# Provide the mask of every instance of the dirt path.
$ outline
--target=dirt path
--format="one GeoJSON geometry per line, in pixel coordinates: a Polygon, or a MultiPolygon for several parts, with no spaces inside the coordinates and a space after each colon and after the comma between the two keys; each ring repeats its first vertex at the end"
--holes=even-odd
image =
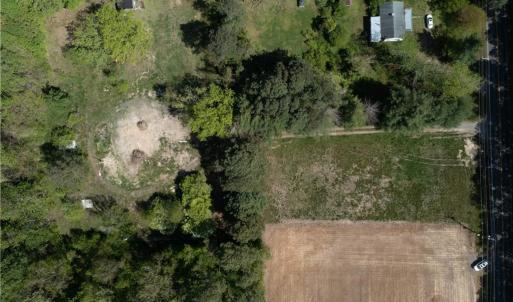
{"type": "MultiPolygon", "coordinates": [[[[466,121],[457,127],[453,128],[427,128],[422,132],[429,133],[456,133],[465,136],[474,136],[477,132],[477,128],[478,122],[473,122],[466,121]]],[[[382,133],[386,131],[381,129],[370,126],[366,127],[358,128],[350,130],[340,127],[331,128],[325,133],[318,134],[320,136],[339,136],[350,135],[367,134],[382,133]]],[[[315,135],[299,135],[288,133],[284,133],[280,138],[297,138],[302,137],[317,136],[315,135]]]]}
{"type": "Polygon", "coordinates": [[[266,225],[263,239],[271,251],[272,257],[266,262],[265,273],[266,301],[271,302],[284,301],[305,302],[310,301],[393,302],[471,302],[476,301],[479,274],[471,270],[470,263],[476,256],[473,236],[459,225],[390,222],[308,221],[293,221],[285,223],[266,225]]]}

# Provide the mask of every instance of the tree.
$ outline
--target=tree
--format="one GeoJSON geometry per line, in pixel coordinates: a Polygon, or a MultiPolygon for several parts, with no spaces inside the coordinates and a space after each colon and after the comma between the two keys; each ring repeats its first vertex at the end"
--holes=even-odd
{"type": "Polygon", "coordinates": [[[480,49],[482,44],[482,40],[476,35],[472,35],[461,39],[456,39],[448,37],[443,37],[441,40],[441,49],[443,58],[450,61],[459,61],[467,65],[469,65],[476,61],[478,53],[480,49]]]}
{"type": "Polygon", "coordinates": [[[238,104],[238,121],[239,131],[244,135],[269,137],[280,134],[286,130],[295,133],[306,133],[315,131],[327,126],[331,121],[327,120],[326,113],[329,108],[335,108],[340,101],[337,89],[333,83],[326,79],[302,60],[284,56],[283,53],[276,52],[262,55],[251,60],[252,68],[248,73],[244,73],[240,82],[241,98],[238,104]]]}
{"type": "Polygon", "coordinates": [[[191,175],[187,176],[181,181],[179,186],[182,194],[181,197],[181,201],[184,212],[185,219],[182,228],[185,232],[197,237],[207,237],[213,232],[213,225],[211,207],[211,187],[207,184],[204,172],[202,170],[191,175]]]}
{"type": "Polygon", "coordinates": [[[264,224],[262,214],[267,202],[264,196],[260,193],[238,193],[230,196],[227,203],[226,210],[235,219],[228,232],[239,242],[243,242],[243,243],[259,239],[264,229],[264,224]]]}
{"type": "Polygon", "coordinates": [[[204,140],[211,136],[215,136],[224,137],[228,134],[229,128],[232,124],[233,114],[234,94],[232,90],[228,89],[224,89],[212,83],[207,89],[202,89],[199,91],[200,97],[199,101],[192,106],[191,120],[189,124],[191,131],[197,133],[199,139],[204,140]]]}
{"type": "Polygon", "coordinates": [[[451,13],[456,11],[461,8],[467,4],[468,4],[468,0],[429,0],[429,4],[433,9],[437,9],[445,13],[451,13]]]}
{"type": "Polygon", "coordinates": [[[263,273],[263,263],[269,256],[268,251],[258,243],[250,245],[240,245],[229,242],[221,245],[218,252],[220,261],[220,266],[223,271],[230,286],[225,294],[225,300],[230,301],[264,301],[264,291],[262,279],[263,273]]]}
{"type": "Polygon", "coordinates": [[[392,91],[390,102],[387,106],[384,123],[387,128],[396,129],[419,130],[424,127],[431,113],[431,104],[433,101],[430,95],[402,86],[396,86],[392,91]]]}
{"type": "Polygon", "coordinates": [[[71,144],[75,137],[75,133],[69,127],[63,126],[53,128],[50,134],[50,142],[56,147],[61,148],[65,148],[71,144]]]}
{"type": "Polygon", "coordinates": [[[463,39],[474,35],[478,36],[482,35],[486,27],[486,14],[484,10],[477,6],[472,4],[468,4],[461,7],[445,17],[444,19],[446,20],[445,30],[448,36],[454,38],[459,39],[463,39]]]}
{"type": "Polygon", "coordinates": [[[347,128],[361,127],[366,125],[365,107],[363,103],[356,97],[348,97],[348,102],[341,107],[342,125],[347,128]]]}
{"type": "Polygon", "coordinates": [[[174,275],[177,264],[175,258],[176,255],[170,250],[167,250],[154,254],[149,261],[143,262],[139,267],[139,274],[136,282],[138,286],[137,287],[136,299],[134,301],[148,302],[171,301],[176,297],[176,293],[173,287],[174,283],[174,275]]]}
{"type": "Polygon", "coordinates": [[[148,30],[144,27],[142,22],[131,17],[129,13],[116,10],[112,5],[103,5],[95,14],[87,15],[74,26],[70,48],[75,54],[82,58],[88,63],[92,63],[101,64],[105,63],[105,56],[109,56],[113,61],[122,63],[135,60],[146,53],[149,48],[151,40],[148,30]]]}
{"type": "Polygon", "coordinates": [[[177,265],[175,275],[175,280],[176,288],[180,297],[179,301],[223,301],[222,297],[226,290],[227,286],[220,271],[217,257],[205,247],[194,247],[187,245],[176,255],[177,265]]]}
{"type": "Polygon", "coordinates": [[[260,192],[263,188],[263,182],[265,175],[267,162],[265,156],[263,145],[255,142],[247,142],[245,143],[239,143],[226,150],[225,154],[225,158],[222,163],[224,170],[224,179],[222,184],[224,191],[245,192],[260,192]]]}
{"type": "Polygon", "coordinates": [[[169,234],[173,232],[182,219],[183,215],[182,208],[180,202],[172,199],[159,196],[152,199],[150,208],[146,214],[150,228],[157,230],[164,234],[169,234]]]}
{"type": "Polygon", "coordinates": [[[249,41],[246,36],[243,26],[244,14],[244,9],[240,1],[234,0],[221,0],[214,3],[210,10],[210,19],[212,26],[209,33],[208,42],[205,50],[207,61],[215,66],[220,67],[228,63],[236,63],[246,56],[249,49],[249,41]]]}

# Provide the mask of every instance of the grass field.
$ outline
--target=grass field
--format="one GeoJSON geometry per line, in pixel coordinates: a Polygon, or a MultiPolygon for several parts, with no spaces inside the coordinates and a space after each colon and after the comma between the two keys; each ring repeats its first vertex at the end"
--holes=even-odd
{"type": "Polygon", "coordinates": [[[152,52],[154,65],[149,73],[154,80],[161,83],[172,82],[180,78],[186,74],[194,74],[202,64],[200,56],[194,53],[192,49],[186,46],[182,39],[182,34],[181,25],[185,24],[191,21],[200,19],[200,13],[193,6],[193,1],[187,0],[155,0],[145,2],[145,10],[135,11],[135,15],[144,20],[149,26],[153,34],[153,43],[152,52]]]}
{"type": "Polygon", "coordinates": [[[263,240],[270,249],[272,257],[266,262],[264,282],[266,289],[266,302],[288,301],[301,302],[317,301],[321,302],[334,301],[369,302],[470,302],[477,301],[478,275],[471,269],[470,264],[476,257],[473,235],[457,225],[440,224],[364,222],[324,222],[320,221],[294,222],[266,225],[263,240]]]}
{"type": "Polygon", "coordinates": [[[407,136],[382,133],[378,134],[315,138],[284,139],[276,141],[268,154],[269,167],[266,188],[270,203],[266,216],[269,222],[285,219],[339,219],[343,218],[356,219],[424,221],[433,222],[454,220],[464,223],[477,230],[479,223],[479,211],[473,204],[474,185],[472,179],[474,167],[465,151],[465,143],[469,154],[471,141],[452,134],[427,134],[415,136],[407,136]]]}
{"type": "Polygon", "coordinates": [[[305,8],[298,8],[295,0],[278,1],[264,0],[261,1],[244,1],[246,12],[246,29],[255,52],[266,50],[272,50],[280,48],[288,50],[295,54],[301,54],[305,47],[302,31],[310,29],[313,17],[317,14],[317,10],[314,1],[306,1],[305,8]]]}
{"type": "MultiPolygon", "coordinates": [[[[280,48],[285,49],[294,54],[300,55],[306,48],[302,32],[311,28],[313,19],[317,14],[317,8],[314,1],[305,1],[305,8],[299,8],[295,0],[276,1],[268,0],[260,1],[244,1],[246,12],[247,25],[246,29],[255,51],[272,50],[280,48]]],[[[365,14],[365,7],[364,0],[353,0],[352,6],[348,7],[348,11],[350,23],[353,33],[358,34],[363,28],[363,17],[365,14]]]]}

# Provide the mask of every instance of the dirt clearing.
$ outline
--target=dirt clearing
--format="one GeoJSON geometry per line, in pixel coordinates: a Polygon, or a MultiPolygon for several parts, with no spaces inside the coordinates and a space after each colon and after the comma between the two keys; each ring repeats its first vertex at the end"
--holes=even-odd
{"type": "Polygon", "coordinates": [[[103,124],[99,129],[96,140],[97,150],[100,159],[102,170],[101,174],[116,183],[131,188],[136,188],[160,181],[168,180],[172,181],[179,170],[190,171],[195,169],[199,164],[199,157],[196,151],[189,145],[189,131],[178,118],[169,114],[166,106],[156,101],[140,98],[123,104],[116,112],[117,120],[111,123],[103,124]]]}
{"type": "Polygon", "coordinates": [[[470,267],[470,262],[476,258],[473,236],[458,225],[437,224],[333,221],[335,222],[318,221],[314,222],[293,221],[285,223],[266,225],[264,240],[271,250],[272,258],[266,263],[265,274],[266,301],[289,301],[300,302],[304,301],[393,302],[475,302],[478,289],[478,275],[474,273],[470,267]]]}

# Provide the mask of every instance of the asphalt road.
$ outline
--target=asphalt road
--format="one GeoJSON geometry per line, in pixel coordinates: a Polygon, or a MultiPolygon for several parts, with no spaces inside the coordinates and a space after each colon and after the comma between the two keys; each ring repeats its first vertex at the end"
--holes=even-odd
{"type": "Polygon", "coordinates": [[[483,292],[482,299],[486,301],[501,302],[513,301],[513,179],[512,175],[513,129],[513,106],[510,93],[513,79],[510,66],[511,60],[511,33],[512,24],[508,17],[508,11],[488,11],[488,58],[481,61],[480,69],[486,80],[480,99],[480,109],[482,120],[480,127],[481,161],[480,173],[481,177],[481,203],[483,207],[483,228],[484,232],[483,241],[484,254],[490,263],[483,278],[483,292]]]}

